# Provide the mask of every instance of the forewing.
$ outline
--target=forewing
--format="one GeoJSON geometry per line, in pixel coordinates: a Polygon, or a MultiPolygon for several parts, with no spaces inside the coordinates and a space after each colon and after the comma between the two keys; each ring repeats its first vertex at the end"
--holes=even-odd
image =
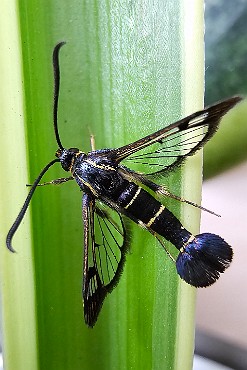
{"type": "Polygon", "coordinates": [[[117,162],[122,162],[134,170],[138,170],[147,175],[153,175],[165,173],[182,164],[187,157],[192,155],[204,145],[213,135],[216,131],[222,117],[237,103],[243,98],[236,96],[211,106],[195,113],[181,120],[170,125],[169,126],[133,143],[115,150],[113,156],[117,162]]]}
{"type": "Polygon", "coordinates": [[[84,239],[84,270],[83,289],[84,311],[85,322],[91,327],[95,324],[104,300],[106,296],[114,287],[118,282],[123,267],[127,245],[127,239],[125,229],[121,215],[107,206],[102,205],[91,197],[85,194],[83,198],[84,239]]]}

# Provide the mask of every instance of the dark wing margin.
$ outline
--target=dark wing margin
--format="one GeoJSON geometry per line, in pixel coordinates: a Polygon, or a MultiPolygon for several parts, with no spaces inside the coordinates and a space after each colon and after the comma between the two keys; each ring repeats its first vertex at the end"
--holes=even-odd
{"type": "Polygon", "coordinates": [[[242,99],[239,95],[225,100],[201,110],[166,127],[131,144],[112,150],[111,157],[118,163],[124,160],[124,163],[128,162],[135,171],[135,163],[139,171],[147,175],[161,175],[181,165],[187,157],[196,153],[214,134],[218,127],[222,117],[242,99]]]}
{"type": "Polygon", "coordinates": [[[122,216],[107,206],[103,206],[90,195],[84,193],[82,206],[83,210],[84,238],[84,258],[83,281],[83,291],[84,313],[85,322],[89,327],[93,327],[96,322],[104,300],[107,294],[111,292],[118,282],[122,271],[125,260],[125,256],[127,249],[127,241],[126,232],[123,221],[122,216]]]}

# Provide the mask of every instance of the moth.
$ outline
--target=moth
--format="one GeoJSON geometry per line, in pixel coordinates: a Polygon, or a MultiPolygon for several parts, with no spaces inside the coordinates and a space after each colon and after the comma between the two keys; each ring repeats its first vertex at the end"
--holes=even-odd
{"type": "Polygon", "coordinates": [[[232,249],[220,236],[209,233],[194,235],[188,231],[165,205],[155,198],[155,194],[176,199],[203,209],[204,208],[172,194],[163,186],[156,183],[152,180],[166,174],[183,164],[186,158],[196,153],[215,133],[222,117],[242,99],[237,96],[223,101],[199,111],[139,140],[119,148],[111,149],[93,150],[87,153],[75,148],[64,149],[59,136],[57,117],[60,79],[59,58],[59,52],[64,42],[55,45],[53,53],[54,85],[54,113],[53,118],[54,130],[58,148],[55,154],[56,158],[46,165],[32,185],[28,195],[21,210],[9,231],[6,240],[7,248],[13,253],[12,239],[24,216],[34,192],[38,185],[61,184],[74,179],[83,192],[82,201],[82,208],[84,227],[84,252],[83,285],[84,318],[87,325],[92,328],[96,322],[104,300],[107,294],[117,285],[125,260],[129,239],[126,229],[126,219],[130,219],[151,233],[159,242],[174,262],[179,276],[190,285],[197,287],[206,287],[214,283],[231,263],[233,254],[232,249]],[[40,184],[41,179],[51,166],[59,162],[64,170],[70,173],[70,177],[60,178],[46,183],[40,184]],[[178,250],[176,259],[166,249],[163,238],[171,243],[178,250]],[[128,163],[141,163],[142,173],[129,169],[128,163]]]}

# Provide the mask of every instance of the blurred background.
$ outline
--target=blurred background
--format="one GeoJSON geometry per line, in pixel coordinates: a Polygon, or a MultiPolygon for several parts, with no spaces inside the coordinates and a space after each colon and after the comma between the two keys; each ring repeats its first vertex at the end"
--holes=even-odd
{"type": "MultiPolygon", "coordinates": [[[[247,256],[247,202],[246,198],[247,182],[247,103],[245,102],[236,108],[222,124],[220,129],[212,143],[208,143],[204,151],[204,177],[202,204],[206,207],[220,214],[221,218],[214,217],[203,211],[202,216],[201,230],[221,235],[234,248],[234,259],[230,268],[218,282],[210,288],[198,290],[196,326],[196,351],[202,355],[218,361],[234,369],[247,369],[247,321],[246,317],[247,307],[247,270],[246,266],[247,256]]],[[[234,95],[247,95],[247,0],[237,0],[230,2],[222,0],[205,0],[205,74],[206,78],[205,93],[205,106],[234,95]]],[[[213,364],[207,369],[214,369],[213,364]]]]}

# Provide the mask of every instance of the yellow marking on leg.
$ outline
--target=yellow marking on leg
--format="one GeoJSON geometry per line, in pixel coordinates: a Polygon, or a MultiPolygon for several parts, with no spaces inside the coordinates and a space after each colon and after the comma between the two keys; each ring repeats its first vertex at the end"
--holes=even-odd
{"type": "Polygon", "coordinates": [[[163,205],[161,205],[157,213],[151,218],[147,224],[147,227],[150,227],[155,221],[158,216],[165,210],[165,206],[163,205]]]}
{"type": "Polygon", "coordinates": [[[138,196],[141,190],[142,190],[139,186],[138,189],[135,194],[132,198],[130,202],[124,207],[126,209],[133,204],[133,203],[138,196]]]}

